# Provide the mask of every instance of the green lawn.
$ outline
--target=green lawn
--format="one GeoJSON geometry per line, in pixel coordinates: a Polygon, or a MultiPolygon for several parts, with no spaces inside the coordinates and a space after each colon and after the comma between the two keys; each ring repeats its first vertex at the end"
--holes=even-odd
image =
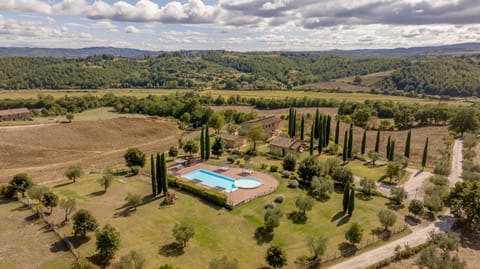
{"type": "MultiPolygon", "coordinates": [[[[378,211],[385,208],[387,200],[380,198],[375,198],[369,201],[356,200],[356,210],[347,224],[341,225],[342,218],[332,219],[341,209],[341,194],[334,193],[328,202],[316,202],[312,211],[307,213],[308,219],[306,224],[295,224],[285,216],[295,210],[294,200],[296,196],[305,192],[299,189],[289,189],[285,179],[274,194],[260,198],[232,211],[212,206],[191,195],[177,192],[178,199],[175,205],[167,207],[159,207],[160,199],[140,206],[137,211],[127,216],[121,214],[125,196],[130,192],[137,192],[148,196],[151,188],[148,182],[137,178],[117,179],[107,193],[103,194],[100,187],[95,181],[100,175],[86,175],[75,183],[66,185],[56,183],[59,187],[53,188],[59,195],[77,197],[78,208],[86,208],[92,211],[102,226],[109,223],[121,231],[122,247],[117,258],[133,249],[140,251],[147,259],[149,268],[157,268],[161,264],[169,262],[180,268],[206,268],[212,258],[227,255],[238,259],[242,268],[257,268],[264,265],[264,252],[271,243],[279,244],[288,251],[289,262],[291,266],[296,257],[309,254],[309,250],[305,243],[307,236],[326,235],[329,239],[328,252],[338,251],[338,245],[344,241],[344,233],[350,222],[359,222],[365,231],[364,238],[372,238],[371,230],[380,226],[376,216],[378,211]],[[258,242],[254,235],[257,228],[263,224],[264,205],[278,194],[286,195],[284,203],[279,205],[285,214],[271,242],[258,242]],[[174,241],[171,231],[174,224],[182,221],[192,223],[195,227],[196,235],[188,244],[181,256],[177,253],[166,253],[165,248],[174,241]]],[[[91,239],[77,248],[83,257],[89,257],[95,253],[95,242],[94,235],[90,234],[91,239]]],[[[59,222],[62,217],[61,210],[56,209],[54,214],[59,222]]],[[[65,234],[72,234],[70,225],[63,228],[65,234]]],[[[400,216],[397,225],[403,225],[400,216]]]]}

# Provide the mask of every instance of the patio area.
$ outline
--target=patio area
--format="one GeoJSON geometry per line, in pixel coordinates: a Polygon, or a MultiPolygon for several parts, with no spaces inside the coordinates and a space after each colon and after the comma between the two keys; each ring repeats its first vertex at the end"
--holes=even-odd
{"type": "MultiPolygon", "coordinates": [[[[277,179],[270,175],[252,170],[248,171],[248,169],[239,168],[223,167],[216,166],[203,163],[199,163],[192,166],[182,168],[177,170],[173,169],[170,169],[170,174],[176,176],[182,180],[188,180],[181,177],[183,175],[201,169],[209,171],[238,180],[238,179],[247,177],[251,178],[255,178],[261,181],[261,185],[252,189],[245,189],[239,188],[231,192],[225,192],[227,195],[227,207],[234,208],[251,200],[260,196],[266,195],[276,190],[280,183],[277,179]]],[[[197,183],[208,189],[216,189],[203,184],[197,183]]]]}

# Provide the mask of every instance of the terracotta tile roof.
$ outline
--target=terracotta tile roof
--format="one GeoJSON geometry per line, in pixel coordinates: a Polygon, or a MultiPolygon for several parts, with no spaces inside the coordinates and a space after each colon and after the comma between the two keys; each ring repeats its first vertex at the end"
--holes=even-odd
{"type": "Polygon", "coordinates": [[[4,116],[13,115],[19,114],[30,113],[30,110],[26,108],[15,108],[17,109],[12,109],[0,110],[0,116],[4,116]]]}

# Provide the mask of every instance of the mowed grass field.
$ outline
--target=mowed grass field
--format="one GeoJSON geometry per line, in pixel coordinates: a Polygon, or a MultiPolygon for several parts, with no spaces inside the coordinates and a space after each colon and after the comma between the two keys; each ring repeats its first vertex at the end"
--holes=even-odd
{"type": "MultiPolygon", "coordinates": [[[[61,182],[51,186],[54,191],[61,196],[70,196],[76,198],[78,207],[90,210],[102,226],[109,223],[121,232],[122,246],[114,261],[131,250],[136,250],[144,255],[148,263],[146,268],[155,268],[164,263],[170,263],[179,268],[207,268],[209,261],[213,258],[225,255],[239,260],[241,268],[259,268],[265,265],[264,258],[265,252],[270,244],[278,244],[288,252],[288,268],[292,268],[296,257],[310,254],[306,241],[306,237],[323,235],[329,238],[328,253],[339,252],[339,245],[344,241],[344,233],[351,222],[359,222],[365,232],[364,239],[372,239],[371,231],[381,226],[376,215],[382,209],[386,208],[387,199],[375,198],[369,201],[356,200],[356,208],[352,218],[348,220],[337,215],[341,209],[341,194],[335,192],[329,201],[325,202],[316,201],[312,210],[308,212],[306,224],[296,224],[286,216],[295,210],[295,197],[304,193],[303,189],[288,189],[286,180],[282,180],[281,186],[274,194],[256,199],[245,205],[232,211],[210,205],[189,194],[177,192],[178,199],[174,206],[160,207],[160,200],[156,200],[143,205],[130,214],[125,214],[124,199],[128,192],[135,192],[148,196],[151,189],[148,179],[140,177],[116,180],[110,189],[105,194],[96,181],[101,175],[92,174],[81,178],[76,183],[68,184],[61,182]],[[276,229],[273,240],[260,240],[255,237],[255,232],[263,223],[264,205],[279,194],[285,195],[285,202],[277,205],[285,214],[281,221],[280,227],[276,229]],[[166,251],[169,244],[175,242],[171,230],[175,224],[184,221],[190,223],[195,227],[195,236],[188,244],[183,253],[166,251]]],[[[95,241],[93,233],[89,235],[91,239],[77,247],[83,257],[89,257],[95,254],[95,241]]],[[[63,218],[61,210],[55,210],[53,216],[58,222],[63,218]]],[[[71,225],[61,228],[66,235],[72,235],[71,225]]],[[[399,215],[396,227],[403,226],[403,216],[399,215]]]]}
{"type": "MultiPolygon", "coordinates": [[[[71,165],[79,163],[83,166],[85,172],[101,170],[105,168],[124,163],[123,156],[128,147],[139,147],[148,154],[155,152],[168,150],[171,145],[176,145],[180,134],[175,122],[142,116],[137,118],[115,118],[96,120],[75,121],[71,123],[38,125],[34,126],[18,126],[0,127],[0,182],[7,182],[16,173],[26,172],[30,174],[35,182],[47,181],[61,179],[66,168],[71,165]]],[[[93,112],[84,112],[94,119],[97,114],[93,112]]]]}
{"type": "Polygon", "coordinates": [[[41,221],[36,218],[34,212],[27,207],[18,202],[10,202],[0,199],[0,268],[11,269],[39,269],[62,268],[69,268],[70,264],[74,262],[74,257],[66,248],[56,235],[41,221]]]}

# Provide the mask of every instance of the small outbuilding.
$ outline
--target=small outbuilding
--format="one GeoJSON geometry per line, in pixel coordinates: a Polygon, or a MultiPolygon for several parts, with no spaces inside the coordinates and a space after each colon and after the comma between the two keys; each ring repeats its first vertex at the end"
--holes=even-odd
{"type": "Polygon", "coordinates": [[[29,120],[32,118],[32,114],[30,110],[27,108],[14,108],[16,109],[12,109],[0,110],[0,121],[8,121],[25,120],[29,120]]]}
{"type": "Polygon", "coordinates": [[[228,148],[238,148],[244,145],[245,143],[245,139],[244,137],[231,134],[220,134],[220,137],[224,143],[225,147],[228,148]]]}
{"type": "Polygon", "coordinates": [[[279,136],[274,138],[270,141],[270,152],[275,155],[282,156],[284,156],[290,152],[303,152],[305,148],[305,144],[302,140],[294,138],[283,137],[279,136]]]}

